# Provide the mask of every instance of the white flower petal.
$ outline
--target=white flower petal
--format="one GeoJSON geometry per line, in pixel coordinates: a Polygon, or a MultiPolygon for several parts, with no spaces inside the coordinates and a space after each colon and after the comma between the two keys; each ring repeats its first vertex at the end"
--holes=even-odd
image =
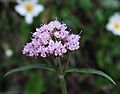
{"type": "Polygon", "coordinates": [[[112,31],[114,30],[114,23],[113,22],[109,22],[106,26],[106,29],[112,31]]]}
{"type": "Polygon", "coordinates": [[[23,6],[21,5],[16,5],[15,8],[16,12],[17,12],[22,16],[23,16],[27,13],[26,12],[23,6]]]}
{"type": "Polygon", "coordinates": [[[33,21],[33,16],[31,14],[27,14],[25,17],[26,22],[29,24],[31,24],[33,21]]]}
{"type": "Polygon", "coordinates": [[[118,13],[113,14],[109,19],[109,21],[113,22],[118,21],[120,21],[120,13],[116,12],[118,13]]]}
{"type": "Polygon", "coordinates": [[[112,31],[113,34],[119,36],[120,36],[120,30],[116,30],[112,31]]]}
{"type": "Polygon", "coordinates": [[[31,0],[31,2],[38,3],[38,0],[31,0]]]}
{"type": "Polygon", "coordinates": [[[44,9],[43,5],[37,4],[35,6],[34,5],[33,16],[37,16],[38,14],[44,10],[44,9]]]}

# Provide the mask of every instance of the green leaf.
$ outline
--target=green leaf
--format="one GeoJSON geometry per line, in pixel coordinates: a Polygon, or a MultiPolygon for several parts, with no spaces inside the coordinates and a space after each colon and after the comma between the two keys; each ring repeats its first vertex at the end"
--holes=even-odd
{"type": "Polygon", "coordinates": [[[36,68],[45,69],[49,70],[53,72],[54,72],[56,71],[49,66],[45,64],[31,64],[29,65],[25,65],[14,69],[8,72],[4,75],[4,77],[15,72],[23,71],[26,70],[36,68]]]}
{"type": "Polygon", "coordinates": [[[70,68],[66,70],[66,73],[70,72],[74,72],[85,73],[90,73],[99,75],[104,77],[111,81],[115,86],[116,84],[111,77],[104,73],[104,72],[94,69],[82,68],[84,69],[78,68],[70,68]]]}

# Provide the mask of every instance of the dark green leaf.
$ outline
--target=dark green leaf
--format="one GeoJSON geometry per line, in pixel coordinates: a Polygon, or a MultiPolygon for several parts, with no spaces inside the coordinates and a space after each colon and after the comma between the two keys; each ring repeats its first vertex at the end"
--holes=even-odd
{"type": "Polygon", "coordinates": [[[66,70],[66,73],[70,72],[74,72],[85,73],[90,73],[99,75],[104,77],[111,81],[115,86],[116,84],[111,77],[104,73],[104,72],[94,69],[82,68],[83,69],[79,68],[70,68],[66,70]]]}
{"type": "Polygon", "coordinates": [[[5,76],[6,76],[12,73],[26,70],[36,68],[45,69],[55,72],[54,69],[53,69],[49,66],[45,64],[31,64],[29,65],[25,65],[14,69],[6,73],[5,76]]]}

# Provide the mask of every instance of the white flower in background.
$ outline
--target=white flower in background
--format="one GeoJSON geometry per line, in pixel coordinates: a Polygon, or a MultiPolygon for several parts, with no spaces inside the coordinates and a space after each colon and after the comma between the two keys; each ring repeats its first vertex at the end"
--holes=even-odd
{"type": "Polygon", "coordinates": [[[5,50],[5,54],[7,57],[11,57],[13,55],[13,51],[11,49],[7,49],[5,50]]]}
{"type": "Polygon", "coordinates": [[[106,27],[106,29],[110,31],[114,34],[120,36],[120,13],[116,13],[112,15],[109,19],[109,21],[106,27]]]}
{"type": "Polygon", "coordinates": [[[43,5],[39,4],[38,5],[38,0],[17,0],[18,4],[18,5],[15,6],[16,13],[17,11],[21,16],[25,16],[25,19],[28,24],[31,24],[33,21],[33,17],[36,17],[39,13],[43,11],[44,9],[43,5]]]}
{"type": "Polygon", "coordinates": [[[9,58],[14,54],[12,50],[10,49],[8,44],[4,43],[2,43],[2,48],[3,46],[5,56],[9,58]]]}

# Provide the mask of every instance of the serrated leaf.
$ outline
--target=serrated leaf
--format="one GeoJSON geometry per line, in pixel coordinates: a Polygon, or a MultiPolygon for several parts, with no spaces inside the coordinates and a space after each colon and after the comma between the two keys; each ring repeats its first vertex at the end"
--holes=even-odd
{"type": "Polygon", "coordinates": [[[29,65],[25,65],[14,69],[8,72],[4,75],[4,77],[15,72],[23,71],[26,70],[35,68],[44,69],[46,69],[54,72],[56,71],[49,66],[45,64],[31,64],[29,65]]]}
{"type": "Polygon", "coordinates": [[[79,68],[70,68],[66,70],[66,73],[72,72],[85,73],[90,73],[99,75],[104,77],[111,81],[115,86],[116,84],[112,78],[103,72],[95,69],[81,68],[83,69],[79,68]]]}

